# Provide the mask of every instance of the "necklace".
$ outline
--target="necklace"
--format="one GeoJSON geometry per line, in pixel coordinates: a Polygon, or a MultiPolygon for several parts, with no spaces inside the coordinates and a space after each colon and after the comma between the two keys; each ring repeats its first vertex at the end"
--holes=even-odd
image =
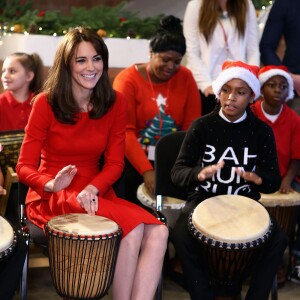
{"type": "Polygon", "coordinates": [[[229,55],[229,50],[228,37],[226,33],[225,29],[221,21],[220,20],[219,18],[218,21],[220,25],[223,32],[223,36],[225,44],[226,54],[227,59],[229,55]]]}
{"type": "Polygon", "coordinates": [[[158,108],[159,126],[159,130],[161,135],[163,125],[162,110],[161,112],[162,105],[165,105],[166,108],[166,101],[167,101],[169,96],[170,80],[168,80],[167,90],[167,94],[166,98],[165,98],[160,95],[155,97],[155,93],[153,83],[150,76],[149,71],[149,64],[147,64],[146,68],[146,72],[149,83],[151,88],[152,96],[152,100],[156,102],[158,108]]]}

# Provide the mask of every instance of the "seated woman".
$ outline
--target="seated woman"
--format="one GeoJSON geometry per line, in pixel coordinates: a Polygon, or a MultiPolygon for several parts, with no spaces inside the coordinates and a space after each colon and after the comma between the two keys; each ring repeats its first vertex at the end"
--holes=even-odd
{"type": "Polygon", "coordinates": [[[119,73],[112,84],[114,88],[125,95],[128,105],[125,153],[126,157],[125,176],[125,199],[140,204],[136,196],[138,187],[143,182],[150,193],[154,193],[155,184],[153,163],[155,146],[160,137],[178,130],[187,130],[192,121],[201,115],[201,102],[196,83],[190,71],[180,64],[186,50],[186,46],[181,24],[179,19],[173,16],[167,16],[161,19],[161,25],[150,40],[150,62],[135,64],[119,73]]]}
{"type": "Polygon", "coordinates": [[[108,75],[108,51],[103,39],[92,30],[79,27],[71,30],[64,36],[59,45],[55,57],[54,64],[51,69],[43,91],[35,99],[26,130],[16,170],[20,181],[29,186],[26,202],[27,216],[33,223],[42,228],[54,216],[70,213],[84,213],[106,217],[118,223],[123,233],[117,260],[113,285],[113,299],[153,299],[160,276],[168,237],[168,228],[155,217],[140,207],[117,197],[111,187],[122,173],[124,162],[126,115],[126,102],[123,96],[112,89],[108,75]],[[99,161],[101,156],[105,157],[103,167],[99,171],[99,161]]]}

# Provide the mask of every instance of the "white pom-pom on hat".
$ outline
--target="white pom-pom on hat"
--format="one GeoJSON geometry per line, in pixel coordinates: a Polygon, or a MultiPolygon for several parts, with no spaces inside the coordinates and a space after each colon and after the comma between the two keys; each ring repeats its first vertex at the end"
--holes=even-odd
{"type": "Polygon", "coordinates": [[[260,70],[258,75],[261,86],[262,87],[271,77],[276,76],[282,76],[286,79],[288,83],[288,87],[289,91],[287,96],[286,101],[293,98],[294,96],[294,91],[293,80],[289,73],[288,74],[288,70],[285,66],[281,66],[270,65],[263,67],[260,70]]]}
{"type": "Polygon", "coordinates": [[[258,77],[259,67],[254,65],[249,65],[243,62],[239,61],[225,61],[222,66],[222,71],[214,81],[213,80],[212,86],[215,96],[219,98],[222,86],[232,79],[240,79],[246,82],[251,89],[255,95],[255,99],[259,97],[260,93],[260,83],[258,77]]]}

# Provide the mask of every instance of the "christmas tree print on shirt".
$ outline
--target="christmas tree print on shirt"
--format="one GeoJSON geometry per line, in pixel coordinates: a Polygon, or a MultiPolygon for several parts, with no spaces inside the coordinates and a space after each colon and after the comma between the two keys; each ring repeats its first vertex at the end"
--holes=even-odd
{"type": "Polygon", "coordinates": [[[165,110],[167,105],[166,104],[166,98],[159,93],[157,99],[153,99],[156,101],[159,111],[154,118],[146,122],[146,128],[140,131],[141,137],[141,143],[144,145],[155,145],[160,138],[165,135],[179,130],[179,127],[175,123],[175,122],[170,115],[166,114],[165,110]]]}

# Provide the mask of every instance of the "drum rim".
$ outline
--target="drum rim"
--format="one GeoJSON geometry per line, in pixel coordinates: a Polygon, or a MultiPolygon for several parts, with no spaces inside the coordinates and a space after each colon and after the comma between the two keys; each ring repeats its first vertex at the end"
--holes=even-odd
{"type": "Polygon", "coordinates": [[[269,239],[271,236],[273,229],[273,222],[271,218],[270,219],[270,224],[267,232],[262,236],[254,240],[249,242],[239,243],[234,243],[218,241],[208,237],[198,231],[196,227],[194,225],[192,221],[192,217],[194,210],[193,211],[189,216],[188,221],[188,226],[189,230],[195,239],[196,239],[203,244],[207,246],[209,246],[221,249],[234,250],[247,250],[260,247],[264,245],[269,239]]]}
{"type": "MultiPolygon", "coordinates": [[[[147,197],[143,191],[143,189],[144,183],[143,183],[139,185],[137,191],[137,197],[140,202],[147,207],[156,208],[156,199],[154,199],[147,197]]],[[[163,209],[172,209],[176,210],[176,209],[180,210],[181,209],[185,206],[186,202],[185,200],[173,197],[170,198],[178,199],[184,203],[173,204],[163,203],[162,204],[163,209]]],[[[163,200],[164,199],[169,196],[163,196],[163,200]]]]}
{"type": "Polygon", "coordinates": [[[120,226],[118,224],[118,228],[117,230],[110,233],[106,233],[94,235],[81,234],[66,232],[61,231],[54,229],[47,223],[44,227],[45,231],[48,235],[54,236],[59,238],[77,240],[85,240],[83,241],[92,240],[100,240],[111,239],[117,237],[122,234],[122,230],[120,226]]]}
{"type": "Polygon", "coordinates": [[[17,243],[17,236],[15,232],[16,231],[13,231],[14,237],[13,235],[13,240],[10,246],[1,252],[0,253],[0,261],[1,261],[9,257],[14,251],[16,247],[17,243]]]}

